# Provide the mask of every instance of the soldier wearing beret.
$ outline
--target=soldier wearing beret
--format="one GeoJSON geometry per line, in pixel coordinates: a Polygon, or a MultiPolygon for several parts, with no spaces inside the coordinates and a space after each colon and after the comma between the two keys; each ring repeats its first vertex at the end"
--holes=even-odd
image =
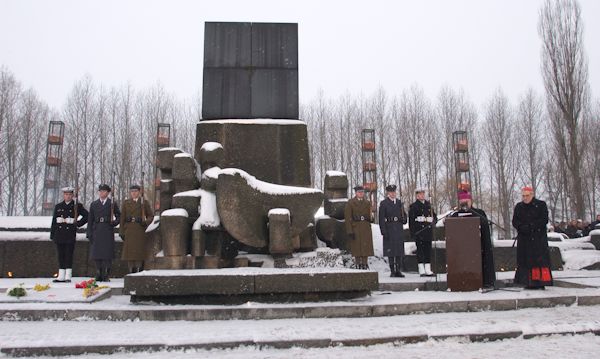
{"type": "Polygon", "coordinates": [[[403,226],[407,221],[407,217],[402,203],[397,197],[396,191],[397,185],[390,185],[386,187],[387,197],[380,202],[379,211],[379,225],[381,233],[383,237],[383,254],[387,256],[391,273],[391,277],[404,277],[401,271],[403,266],[404,252],[404,246],[405,238],[403,226]]]}
{"type": "Polygon", "coordinates": [[[416,196],[416,201],[409,206],[409,226],[410,232],[417,246],[417,251],[418,269],[420,276],[435,276],[431,269],[431,253],[433,237],[433,227],[437,221],[437,217],[432,207],[430,202],[425,199],[425,190],[421,188],[417,188],[415,192],[416,196]]]}
{"type": "Polygon", "coordinates": [[[355,193],[355,197],[349,200],[345,208],[345,222],[346,230],[349,240],[350,253],[354,256],[356,265],[358,269],[368,269],[368,257],[374,255],[371,226],[372,219],[371,208],[371,204],[368,200],[364,198],[364,188],[361,186],[354,187],[355,193]]]}
{"type": "Polygon", "coordinates": [[[130,188],[130,197],[123,202],[121,212],[119,233],[124,242],[122,254],[122,259],[127,261],[130,274],[131,273],[142,271],[146,252],[146,228],[153,220],[151,209],[149,203],[143,199],[140,185],[132,185],[130,188]]]}
{"type": "Polygon", "coordinates": [[[91,203],[89,214],[87,231],[86,235],[91,244],[90,257],[95,261],[96,267],[96,281],[109,281],[110,272],[114,255],[115,240],[114,235],[114,228],[119,224],[120,218],[120,211],[118,207],[109,196],[111,189],[108,185],[103,184],[98,187],[98,192],[99,198],[91,203]]]}
{"type": "Polygon", "coordinates": [[[62,188],[64,200],[56,205],[54,209],[51,227],[50,238],[56,245],[57,249],[59,266],[58,276],[53,282],[71,282],[73,262],[73,256],[76,240],[76,236],[77,228],[86,224],[88,219],[88,213],[82,204],[74,200],[74,188],[70,187],[62,188]]]}

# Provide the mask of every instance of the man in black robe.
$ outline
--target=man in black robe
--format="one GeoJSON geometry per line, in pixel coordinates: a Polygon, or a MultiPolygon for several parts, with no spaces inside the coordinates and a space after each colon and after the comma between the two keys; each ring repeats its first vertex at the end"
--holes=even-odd
{"type": "Polygon", "coordinates": [[[465,191],[458,194],[459,202],[459,209],[450,216],[455,217],[475,216],[480,218],[480,229],[481,251],[482,264],[483,286],[485,288],[493,288],[495,285],[495,272],[492,241],[491,240],[490,223],[485,212],[481,209],[476,208],[472,206],[472,198],[470,193],[465,191]]]}
{"type": "Polygon", "coordinates": [[[407,217],[402,203],[397,197],[396,191],[397,185],[388,185],[386,189],[387,196],[384,200],[380,202],[379,211],[379,225],[381,233],[383,237],[383,254],[387,256],[391,273],[391,277],[405,277],[401,271],[403,267],[405,235],[403,226],[407,221],[407,217]]]}
{"type": "Polygon", "coordinates": [[[522,202],[517,203],[514,209],[512,224],[517,230],[517,269],[515,274],[514,283],[523,285],[528,289],[545,289],[545,285],[553,285],[553,280],[550,265],[550,258],[548,246],[547,225],[549,219],[547,206],[545,202],[535,198],[533,188],[529,187],[522,187],[522,202]]]}

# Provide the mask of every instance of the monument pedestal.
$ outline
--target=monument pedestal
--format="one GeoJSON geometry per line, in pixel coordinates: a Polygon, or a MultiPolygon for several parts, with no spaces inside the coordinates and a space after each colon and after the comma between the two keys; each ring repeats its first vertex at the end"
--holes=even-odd
{"type": "Polygon", "coordinates": [[[377,272],[340,268],[294,268],[286,269],[264,268],[248,268],[229,268],[210,270],[152,270],[127,275],[124,279],[124,293],[131,296],[131,302],[151,301],[170,304],[241,304],[249,301],[266,302],[295,302],[351,299],[367,295],[373,290],[377,290],[379,286],[377,272]]]}

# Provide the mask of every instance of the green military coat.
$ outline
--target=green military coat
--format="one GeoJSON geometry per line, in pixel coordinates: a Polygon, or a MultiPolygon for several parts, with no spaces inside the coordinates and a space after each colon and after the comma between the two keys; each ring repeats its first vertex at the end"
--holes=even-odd
{"type": "Polygon", "coordinates": [[[142,212],[141,197],[138,200],[128,199],[124,201],[121,209],[120,226],[119,234],[124,239],[124,243],[122,253],[122,260],[139,261],[146,259],[146,247],[147,245],[145,231],[146,227],[152,222],[153,216],[148,200],[144,200],[144,218],[142,218],[142,212]]]}
{"type": "Polygon", "coordinates": [[[355,197],[349,200],[345,208],[345,218],[346,234],[354,234],[354,239],[349,241],[349,247],[352,255],[356,257],[369,256],[373,256],[374,255],[371,225],[371,205],[369,201],[365,199],[361,200],[355,197]]]}

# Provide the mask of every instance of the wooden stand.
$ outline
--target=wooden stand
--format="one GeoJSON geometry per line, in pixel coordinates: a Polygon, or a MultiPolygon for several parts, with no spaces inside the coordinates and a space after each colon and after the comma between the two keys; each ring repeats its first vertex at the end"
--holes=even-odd
{"type": "Polygon", "coordinates": [[[477,217],[454,217],[445,219],[447,274],[447,280],[448,288],[452,291],[475,291],[481,289],[483,284],[480,231],[480,219],[477,217]]]}

